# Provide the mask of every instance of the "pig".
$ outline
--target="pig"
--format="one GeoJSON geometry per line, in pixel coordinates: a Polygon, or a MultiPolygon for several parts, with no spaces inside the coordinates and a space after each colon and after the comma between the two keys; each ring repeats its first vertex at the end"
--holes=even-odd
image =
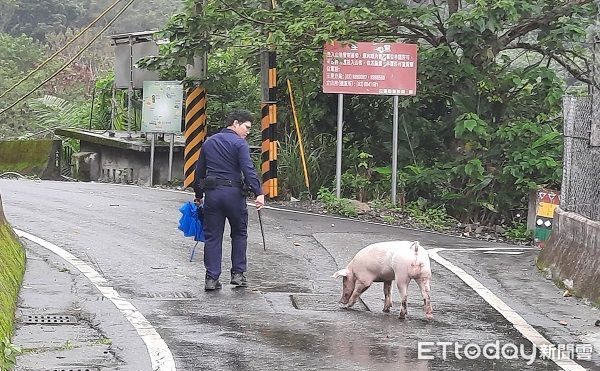
{"type": "Polygon", "coordinates": [[[359,251],[345,268],[333,273],[332,278],[343,277],[343,289],[340,304],[347,304],[348,308],[353,306],[359,298],[361,294],[369,288],[373,282],[384,282],[384,304],[383,311],[388,313],[392,307],[391,290],[392,281],[395,280],[400,296],[401,305],[399,319],[405,319],[407,312],[407,291],[410,280],[414,279],[419,285],[424,302],[425,317],[430,321],[433,317],[433,312],[430,300],[430,290],[431,272],[429,256],[426,250],[416,241],[388,241],[369,245],[359,251]]]}

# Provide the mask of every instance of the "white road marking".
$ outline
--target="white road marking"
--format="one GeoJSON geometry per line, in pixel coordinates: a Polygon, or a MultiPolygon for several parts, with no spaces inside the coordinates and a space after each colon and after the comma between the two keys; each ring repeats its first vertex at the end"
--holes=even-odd
{"type": "Polygon", "coordinates": [[[153,371],[176,371],[175,362],[171,352],[167,345],[155,329],[149,322],[136,308],[133,304],[122,298],[114,288],[109,286],[107,280],[91,267],[81,260],[70,253],[51,243],[21,230],[14,229],[17,235],[25,238],[51,251],[72,265],[87,277],[96,288],[118,308],[136,330],[146,345],[150,358],[153,371]]]}
{"type": "Polygon", "coordinates": [[[556,346],[549,341],[530,325],[516,312],[491,291],[473,277],[460,268],[443,258],[437,253],[440,251],[451,251],[450,249],[438,248],[428,249],[429,257],[455,274],[493,307],[497,311],[503,316],[527,339],[540,351],[548,350],[552,350],[547,357],[564,370],[569,371],[584,371],[587,370],[571,359],[567,353],[559,351],[556,346]]]}

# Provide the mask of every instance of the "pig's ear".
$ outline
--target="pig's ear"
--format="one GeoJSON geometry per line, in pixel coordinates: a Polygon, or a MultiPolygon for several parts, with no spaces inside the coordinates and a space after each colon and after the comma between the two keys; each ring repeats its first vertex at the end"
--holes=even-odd
{"type": "Polygon", "coordinates": [[[332,275],[333,278],[337,278],[341,276],[347,276],[348,272],[347,267],[336,272],[332,275]]]}

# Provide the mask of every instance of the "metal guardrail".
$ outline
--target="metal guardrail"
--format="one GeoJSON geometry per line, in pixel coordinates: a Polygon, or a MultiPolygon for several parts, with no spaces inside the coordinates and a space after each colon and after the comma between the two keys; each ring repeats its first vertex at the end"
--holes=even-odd
{"type": "Polygon", "coordinates": [[[63,144],[61,156],[62,158],[61,165],[62,163],[61,170],[61,175],[68,177],[72,177],[73,171],[72,154],[73,156],[73,148],[69,146],[63,144]]]}

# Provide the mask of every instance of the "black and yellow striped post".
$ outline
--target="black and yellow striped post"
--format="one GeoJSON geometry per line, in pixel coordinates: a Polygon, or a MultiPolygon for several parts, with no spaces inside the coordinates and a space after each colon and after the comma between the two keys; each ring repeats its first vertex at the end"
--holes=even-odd
{"type": "Polygon", "coordinates": [[[270,128],[269,107],[269,103],[262,103],[261,108],[261,160],[262,187],[263,193],[268,197],[270,196],[271,186],[270,161],[270,128]]]}
{"type": "Polygon", "coordinates": [[[278,197],[277,160],[277,140],[276,136],[277,118],[276,89],[277,80],[276,69],[276,53],[273,51],[263,51],[263,101],[261,105],[261,131],[262,135],[261,156],[261,165],[263,193],[270,198],[278,197]]]}
{"type": "Polygon", "coordinates": [[[262,186],[264,194],[271,198],[277,197],[277,142],[274,134],[276,123],[276,104],[264,103],[261,106],[261,127],[262,131],[261,160],[262,186]]]}
{"type": "Polygon", "coordinates": [[[270,198],[278,197],[278,173],[277,152],[278,148],[277,133],[277,83],[276,60],[276,51],[269,51],[268,61],[269,69],[268,79],[269,97],[269,105],[270,143],[271,147],[270,156],[271,190],[270,198]]]}
{"type": "Polygon", "coordinates": [[[276,103],[270,103],[269,106],[269,110],[270,138],[271,136],[270,144],[271,148],[269,157],[270,165],[271,187],[270,198],[274,198],[278,196],[278,167],[277,158],[278,142],[276,137],[277,119],[277,107],[276,103]]]}
{"type": "Polygon", "coordinates": [[[201,147],[206,138],[207,133],[206,116],[206,90],[199,86],[188,89],[186,100],[185,129],[184,135],[186,142],[184,152],[184,188],[192,186],[194,181],[195,173],[195,167],[199,157],[201,147]]]}

